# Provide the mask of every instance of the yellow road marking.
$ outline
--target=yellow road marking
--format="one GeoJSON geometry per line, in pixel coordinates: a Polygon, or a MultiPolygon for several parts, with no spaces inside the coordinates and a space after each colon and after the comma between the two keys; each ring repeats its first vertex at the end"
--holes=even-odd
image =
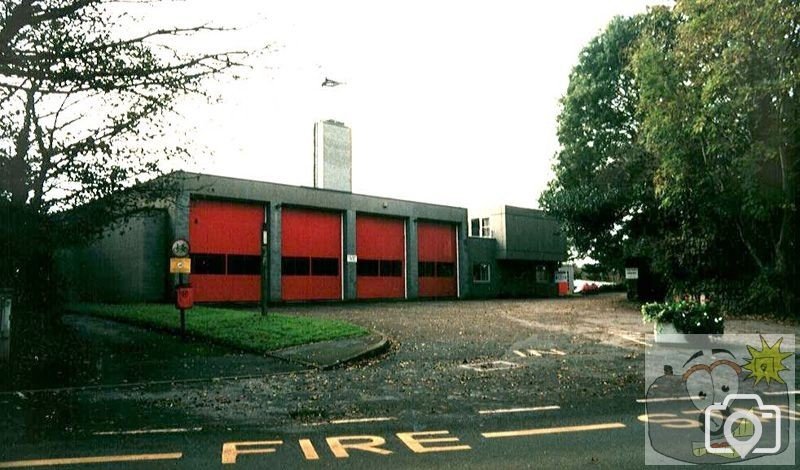
{"type": "Polygon", "coordinates": [[[508,413],[525,412],[538,411],[557,410],[561,407],[557,405],[550,405],[548,406],[529,407],[513,408],[504,409],[488,410],[479,410],[478,413],[481,414],[497,414],[508,413]]]}
{"type": "Polygon", "coordinates": [[[442,452],[449,451],[471,450],[470,445],[451,445],[427,446],[424,444],[449,443],[459,442],[458,438],[454,436],[448,437],[429,437],[431,436],[446,435],[450,436],[449,431],[445,430],[441,431],[412,432],[406,433],[396,433],[397,437],[411,450],[416,453],[442,452]]]}
{"type": "Polygon", "coordinates": [[[496,438],[515,437],[574,432],[590,431],[625,428],[626,426],[621,423],[602,423],[598,424],[545,428],[526,429],[513,431],[505,431],[482,433],[483,438],[496,438]]]}
{"type": "Polygon", "coordinates": [[[183,454],[179,452],[177,453],[135,454],[82,457],[43,459],[23,460],[14,461],[0,462],[0,468],[24,468],[40,466],[74,465],[127,462],[144,461],[169,460],[177,460],[182,458],[183,454]]]}
{"type": "Polygon", "coordinates": [[[347,458],[350,456],[346,449],[351,449],[374,453],[381,455],[388,455],[393,452],[379,447],[386,444],[385,439],[379,436],[359,435],[357,436],[346,436],[328,437],[326,439],[331,451],[336,458],[347,458]]]}
{"type": "Polygon", "coordinates": [[[300,439],[299,443],[304,456],[308,460],[319,460],[319,456],[315,448],[312,443],[309,439],[300,439]]]}
{"type": "Polygon", "coordinates": [[[233,442],[223,443],[221,458],[221,464],[235,464],[239,455],[252,454],[267,454],[277,452],[273,446],[283,445],[283,440],[273,440],[271,441],[255,441],[233,442]]]}

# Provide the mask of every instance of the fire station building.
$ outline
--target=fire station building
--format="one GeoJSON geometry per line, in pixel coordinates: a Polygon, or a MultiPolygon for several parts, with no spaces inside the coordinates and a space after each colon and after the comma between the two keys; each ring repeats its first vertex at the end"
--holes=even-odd
{"type": "Polygon", "coordinates": [[[185,238],[190,244],[191,273],[188,277],[196,302],[270,302],[487,297],[546,295],[555,294],[555,271],[566,255],[566,243],[555,220],[539,211],[506,206],[469,220],[467,209],[351,193],[350,129],[336,121],[323,121],[315,129],[314,188],[183,172],[172,173],[180,187],[177,197],[162,204],[162,209],[129,219],[123,230],[110,230],[90,245],[60,252],[58,263],[72,299],[121,302],[154,302],[171,300],[177,279],[168,272],[171,241],[185,238]]]}
{"type": "Polygon", "coordinates": [[[174,277],[168,273],[171,240],[186,239],[191,245],[191,273],[189,279],[197,302],[258,302],[262,295],[271,303],[290,301],[491,297],[549,295],[555,292],[554,273],[567,252],[556,221],[535,210],[507,207],[468,223],[468,209],[321,189],[190,173],[178,173],[183,188],[176,200],[164,205],[164,209],[129,219],[123,231],[115,229],[88,246],[62,251],[58,261],[73,298],[82,300],[140,302],[167,301],[172,297],[174,277]],[[486,230],[489,219],[495,227],[486,230]]]}

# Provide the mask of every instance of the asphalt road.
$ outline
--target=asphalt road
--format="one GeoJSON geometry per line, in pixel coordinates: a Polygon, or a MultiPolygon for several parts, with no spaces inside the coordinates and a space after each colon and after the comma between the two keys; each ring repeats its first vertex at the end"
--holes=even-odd
{"type": "MultiPolygon", "coordinates": [[[[642,422],[644,387],[644,327],[635,307],[615,295],[589,299],[471,302],[423,302],[301,307],[286,307],[293,314],[343,318],[385,333],[395,341],[392,351],[367,363],[326,371],[281,371],[265,363],[263,377],[237,378],[224,374],[191,380],[193,366],[204,372],[201,361],[191,361],[181,380],[79,389],[1,394],[0,469],[35,465],[76,465],[88,468],[213,468],[220,467],[275,468],[346,466],[360,468],[572,468],[592,465],[602,468],[638,468],[644,465],[645,428],[642,422]]],[[[786,326],[755,321],[729,324],[732,331],[778,331],[786,326]]]]}
{"type": "Polygon", "coordinates": [[[488,414],[467,413],[431,418],[423,416],[385,417],[385,421],[334,423],[329,421],[277,428],[249,426],[228,429],[215,422],[211,428],[164,429],[145,434],[78,434],[65,439],[45,440],[4,449],[0,468],[11,468],[15,465],[34,464],[29,459],[98,459],[104,468],[213,468],[218,466],[249,468],[292,468],[306,466],[346,466],[356,468],[464,468],[549,468],[594,465],[605,468],[639,468],[643,462],[643,425],[635,419],[641,411],[641,405],[615,400],[615,403],[588,403],[581,407],[488,414]],[[372,442],[376,445],[365,450],[347,446],[372,442]],[[126,456],[138,460],[120,463],[109,462],[126,456]],[[507,437],[495,433],[513,432],[507,437]],[[524,435],[525,431],[543,434],[524,435]]]}

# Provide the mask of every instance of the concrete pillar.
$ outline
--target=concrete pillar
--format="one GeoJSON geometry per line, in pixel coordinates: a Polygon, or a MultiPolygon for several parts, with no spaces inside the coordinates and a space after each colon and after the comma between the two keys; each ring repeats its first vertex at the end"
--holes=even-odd
{"type": "Polygon", "coordinates": [[[418,270],[418,248],[417,225],[417,220],[413,217],[406,220],[406,275],[407,299],[417,299],[419,295],[418,270]]]}
{"type": "Polygon", "coordinates": [[[357,280],[357,263],[347,261],[348,255],[356,255],[356,212],[353,210],[346,210],[343,216],[343,257],[344,261],[343,280],[343,291],[345,300],[354,300],[357,296],[356,284],[357,280]]]}
{"type": "Polygon", "coordinates": [[[268,259],[268,272],[269,282],[265,283],[267,292],[262,292],[268,302],[273,303],[282,301],[281,288],[281,268],[282,264],[281,243],[281,204],[274,202],[268,202],[268,248],[269,252],[268,259]]]}
{"type": "Polygon", "coordinates": [[[472,274],[472,268],[466,244],[468,225],[464,222],[456,226],[457,234],[458,269],[459,277],[458,281],[459,285],[458,298],[468,298],[470,293],[472,274]]]}

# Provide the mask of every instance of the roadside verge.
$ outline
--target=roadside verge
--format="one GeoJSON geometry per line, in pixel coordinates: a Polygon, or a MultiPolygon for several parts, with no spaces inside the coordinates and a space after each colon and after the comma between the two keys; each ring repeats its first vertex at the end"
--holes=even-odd
{"type": "MultiPolygon", "coordinates": [[[[358,338],[371,336],[367,329],[342,320],[284,315],[273,313],[263,317],[258,312],[198,306],[186,312],[186,334],[193,338],[258,354],[270,354],[275,351],[302,345],[307,346],[322,342],[329,343],[341,340],[350,340],[350,344],[359,344],[358,338]]],[[[90,315],[156,330],[180,336],[179,314],[170,304],[99,304],[82,303],[68,305],[68,312],[90,315]]],[[[349,348],[345,347],[341,350],[347,352],[349,348]]]]}

